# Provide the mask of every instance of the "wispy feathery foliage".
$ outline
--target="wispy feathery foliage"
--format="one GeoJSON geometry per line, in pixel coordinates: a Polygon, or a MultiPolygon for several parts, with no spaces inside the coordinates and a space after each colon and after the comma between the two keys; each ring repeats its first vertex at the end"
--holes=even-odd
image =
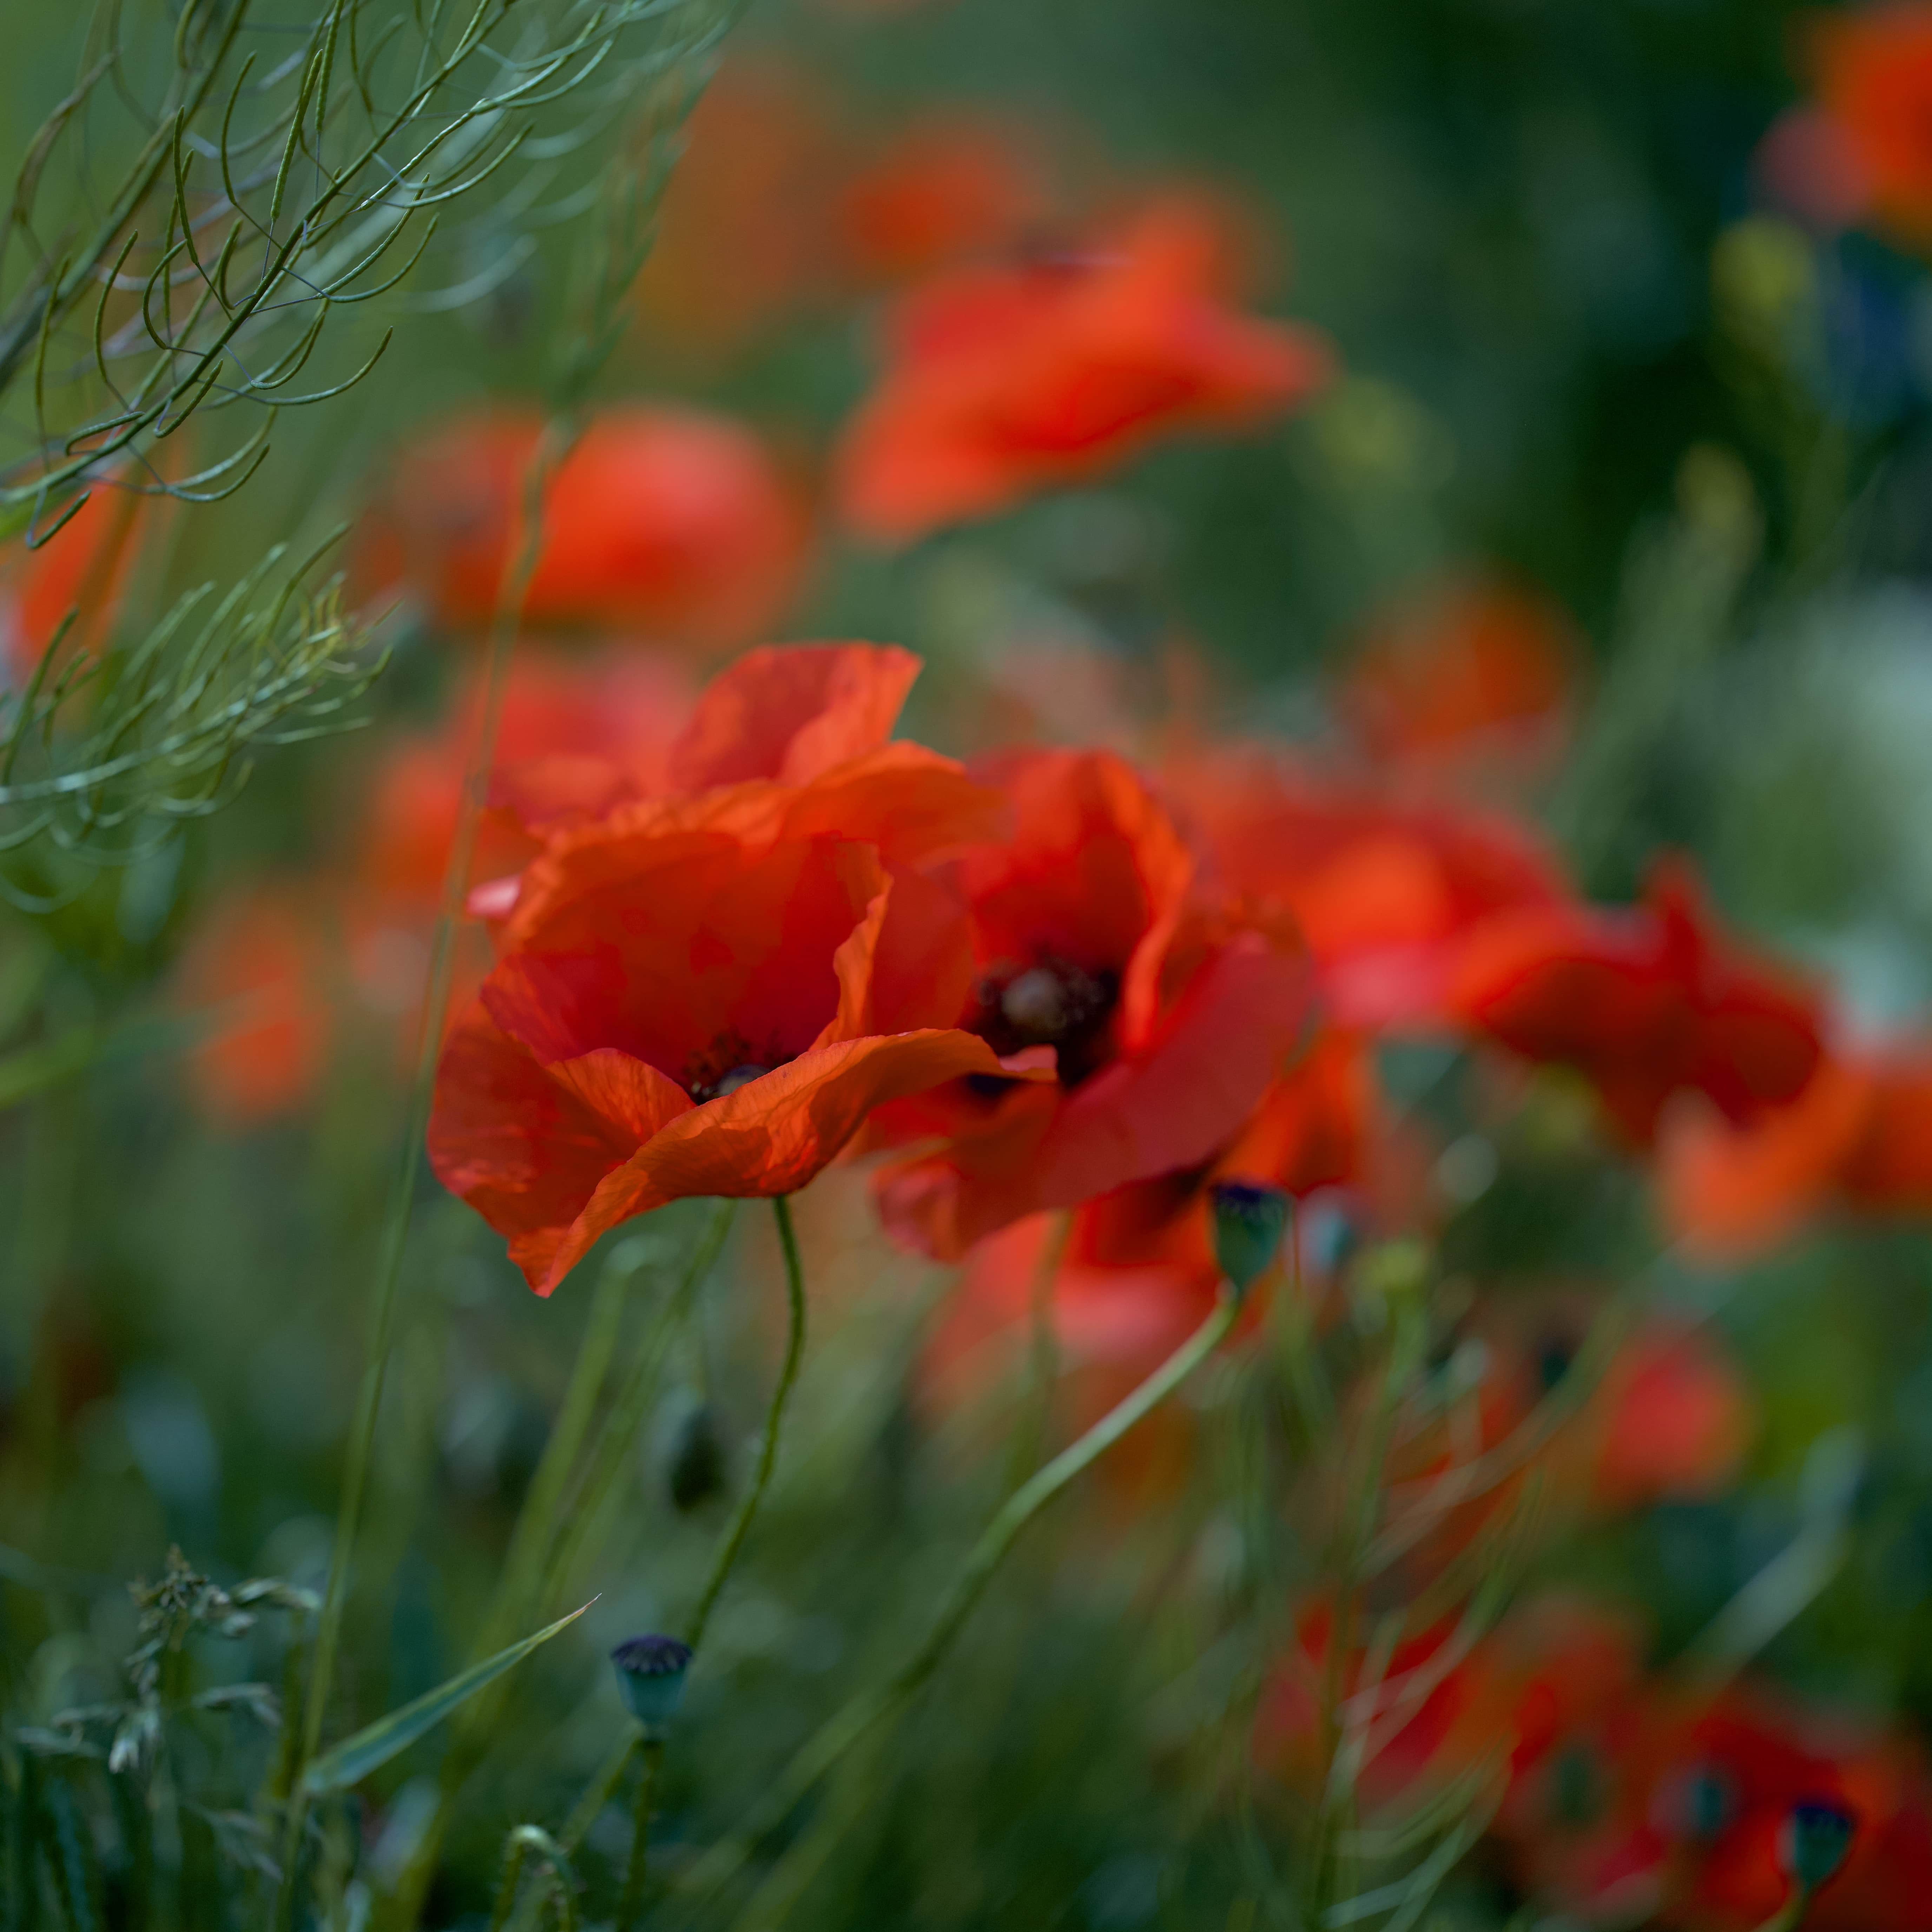
{"type": "MultiPolygon", "coordinates": [[[[620,327],[620,300],[642,256],[669,130],[690,104],[689,75],[729,10],[702,0],[547,0],[547,4],[261,5],[251,0],[191,0],[176,8],[102,0],[86,30],[77,80],[30,143],[0,230],[0,533],[44,545],[102,488],[199,506],[234,495],[266,461],[278,415],[340,398],[370,372],[410,315],[480,301],[527,262],[542,234],[606,208],[602,243],[585,251],[590,284],[559,342],[560,386],[579,388],[620,327]]],[[[0,847],[14,853],[46,835],[68,853],[112,863],[125,857],[142,821],[208,809],[229,793],[257,746],[334,727],[373,671],[369,626],[342,608],[338,586],[274,554],[233,586],[199,585],[146,632],[65,662],[56,637],[26,688],[1,701],[0,847]]]]}
{"type": "Polygon", "coordinates": [[[206,582],[182,594],[157,626],[128,647],[61,664],[57,639],[22,692],[0,694],[0,854],[37,862],[22,877],[0,873],[0,890],[18,903],[31,904],[69,858],[97,864],[125,861],[178,820],[215,810],[244,782],[256,749],[334,729],[380,665],[369,653],[368,630],[343,610],[340,578],[315,578],[316,555],[290,564],[287,545],[276,545],[257,566],[224,592],[206,582]]]}

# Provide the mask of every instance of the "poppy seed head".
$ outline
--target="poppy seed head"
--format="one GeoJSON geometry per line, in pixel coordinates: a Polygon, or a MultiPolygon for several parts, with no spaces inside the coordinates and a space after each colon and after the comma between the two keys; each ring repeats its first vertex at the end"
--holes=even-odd
{"type": "Polygon", "coordinates": [[[1856,1816],[1843,1804],[1827,1798],[1801,1801],[1792,1806],[1780,1832],[1778,1850],[1780,1864],[1796,1883],[1808,1892],[1823,1884],[1838,1870],[1850,1852],[1856,1831],[1856,1816]]]}
{"type": "Polygon", "coordinates": [[[1216,1264],[1237,1296],[1244,1295],[1254,1281],[1273,1266],[1288,1225],[1292,1203],[1289,1197],[1282,1189],[1263,1183],[1232,1178],[1215,1184],[1208,1193],[1216,1264]]]}
{"type": "Polygon", "coordinates": [[[628,1639],[613,1649],[611,1658],[626,1702],[647,1738],[662,1738],[680,1706],[692,1654],[689,1646],[676,1639],[661,1634],[644,1634],[628,1639]]]}
{"type": "Polygon", "coordinates": [[[677,1639],[663,1634],[643,1634],[628,1639],[615,1647],[610,1653],[613,1663],[623,1672],[658,1677],[680,1672],[688,1669],[692,1654],[689,1647],[677,1639]]]}

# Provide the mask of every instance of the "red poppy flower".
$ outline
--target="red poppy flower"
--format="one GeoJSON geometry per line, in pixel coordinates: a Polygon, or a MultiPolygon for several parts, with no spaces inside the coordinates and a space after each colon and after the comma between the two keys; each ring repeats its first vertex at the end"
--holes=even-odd
{"type": "Polygon", "coordinates": [[[1610,1116],[1634,1143],[1649,1144],[1666,1101],[1682,1089],[1700,1090],[1734,1122],[1747,1122],[1801,1093],[1820,1060],[1817,1002],[1808,988],[1737,948],[1717,932],[1690,874],[1680,864],[1658,866],[1642,907],[1623,913],[1562,906],[1528,909],[1489,923],[1461,957],[1448,1006],[1454,1016],[1529,1060],[1572,1065],[1592,1082],[1610,1116]]]}
{"type": "Polygon", "coordinates": [[[1388,1492],[1407,1581],[1418,1589],[1514,1516],[1532,1483],[1550,1503],[1571,1514],[1628,1510],[1719,1494],[1736,1480],[1756,1433],[1758,1411],[1748,1384],[1709,1331],[1660,1316],[1623,1341],[1582,1401],[1572,1406],[1553,1434],[1538,1440],[1534,1462],[1509,1462],[1510,1472],[1471,1492],[1457,1483],[1475,1459],[1497,1451],[1548,1419],[1544,1404],[1571,1374],[1594,1310],[1588,1300],[1562,1295],[1531,1299],[1512,1295],[1479,1311],[1446,1366],[1444,1378],[1411,1403],[1389,1460],[1388,1492]]]}
{"type": "Polygon", "coordinates": [[[230,1127],[247,1125],[286,1112],[307,1098],[325,1063],[329,1030],[323,922],[310,894],[290,885],[264,884],[236,890],[216,902],[199,925],[177,968],[174,990],[177,1004],[212,1028],[188,1056],[190,1090],[206,1114],[230,1127]]]}
{"type": "Polygon", "coordinates": [[[1914,241],[1932,236],[1932,5],[1907,3],[1854,8],[1820,17],[1813,22],[1812,49],[1820,113],[1832,140],[1826,172],[1852,185],[1860,208],[1914,241]]]}
{"type": "Polygon", "coordinates": [[[1932,1215],[1932,1052],[1918,1046],[1828,1057],[1796,1100],[1739,1129],[1710,1117],[1687,1116],[1673,1122],[1664,1141],[1660,1184],[1671,1227],[1694,1249],[1715,1259],[1738,1259],[1777,1244],[1831,1206],[1874,1215],[1932,1215]]]}
{"type": "MultiPolygon", "coordinates": [[[[542,832],[552,824],[596,814],[622,801],[665,790],[670,746],[690,716],[694,700],[687,673],[674,661],[632,650],[605,656],[548,655],[523,650],[512,661],[500,713],[495,766],[479,826],[472,877],[487,880],[518,870],[536,854],[542,832]]],[[[441,728],[386,747],[365,788],[356,865],[358,887],[378,902],[429,910],[436,905],[460,812],[464,777],[480,722],[484,680],[472,679],[441,728]]]]}
{"type": "Polygon", "coordinates": [[[1540,598],[1502,582],[1456,578],[1430,583],[1377,615],[1344,674],[1340,694],[1342,710],[1373,759],[1429,778],[1492,780],[1498,768],[1525,777],[1551,764],[1566,738],[1577,649],[1564,614],[1540,598]]]}
{"type": "Polygon", "coordinates": [[[1402,798],[1355,781],[1318,774],[1253,748],[1234,746],[1195,753],[1164,766],[1162,778],[1229,886],[1256,898],[1286,906],[1300,927],[1319,968],[1328,1009],[1341,1024],[1375,1028],[1441,1020],[1462,950],[1489,922],[1504,914],[1568,903],[1556,863],[1531,834],[1503,815],[1402,798]]]}
{"type": "MultiPolygon", "coordinates": [[[[656,641],[712,648],[735,644],[768,627],[788,603],[796,583],[804,547],[802,518],[766,451],[748,429],[730,418],[688,410],[631,408],[608,412],[592,422],[554,476],[547,502],[542,546],[524,614],[530,626],[630,632],[656,641]]],[[[482,626],[492,614],[519,521],[526,466],[542,430],[536,416],[507,410],[464,418],[423,437],[400,452],[364,536],[361,568],[375,583],[402,580],[424,601],[438,624],[458,628],[482,626]]]]}
{"type": "Polygon", "coordinates": [[[682,1194],[782,1194],[802,1185],[844,1147],[874,1105],[965,1073],[1000,1076],[1000,1062],[982,1041],[950,1028],[970,975],[963,909],[920,868],[995,827],[1004,802],[950,762],[914,745],[884,743],[919,665],[892,647],[825,645],[756,650],[715,679],[664,758],[664,784],[682,795],[632,801],[594,820],[556,826],[505,910],[502,957],[446,1050],[431,1132],[436,1171],[504,1232],[533,1285],[546,1293],[606,1227],[682,1194]]]}
{"type": "Polygon", "coordinates": [[[53,532],[34,548],[22,537],[0,549],[0,662],[10,668],[15,682],[24,686],[32,677],[70,611],[76,620],[68,632],[64,651],[87,650],[112,622],[134,555],[133,537],[142,506],[140,496],[104,479],[92,483],[86,501],[62,522],[58,508],[41,515],[38,528],[53,532]]]}
{"type": "Polygon", "coordinates": [[[880,1178],[880,1211],[894,1234],[932,1254],[953,1258],[1012,1220],[1208,1160],[1253,1110],[1293,1051],[1306,1018],[1310,990],[1305,962],[1274,934],[1241,926],[1196,894],[1192,860],[1168,817],[1132,769],[1108,753],[1022,754],[986,770],[1011,800],[1015,829],[1010,839],[969,848],[956,868],[970,926],[972,977],[955,1017],[999,1050],[1054,1070],[1046,1084],[992,1080],[957,1083],[879,1115],[875,1134],[884,1144],[943,1143],[888,1168],[880,1178]]]}
{"type": "MultiPolygon", "coordinates": [[[[1297,1196],[1349,1182],[1358,1172],[1375,1106],[1372,1072],[1361,1042],[1341,1035],[1320,1037],[1268,1090],[1254,1115],[1210,1162],[1100,1194],[1073,1210],[1051,1287],[1052,1312],[1062,1356],[1069,1364],[1096,1364],[1121,1369],[1136,1379],[1172,1352],[1211,1311],[1221,1282],[1212,1240],[1209,1190],[1222,1178],[1265,1181],[1297,1196]]],[[[980,1378],[991,1343],[1020,1334],[1028,1320],[1036,1275],[1057,1234],[1054,1216],[1036,1214],[998,1231],[974,1248],[928,1364],[948,1406],[980,1378]]]]}
{"type": "Polygon", "coordinates": [[[846,429],[837,460],[836,488],[845,520],[864,538],[886,545],[904,544],[947,524],[999,512],[1034,492],[1104,475],[1159,438],[1182,432],[1228,433],[1251,429],[1288,408],[1326,379],[1330,356],[1312,332],[1246,316],[1226,305],[1222,238],[1195,204],[1174,199],[1156,204],[1116,234],[1099,236],[1088,250],[1008,266],[966,269],[940,278],[906,299],[891,320],[883,380],[846,429]]]}
{"type": "Polygon", "coordinates": [[[1047,213],[1048,201],[1038,161],[1004,127],[988,119],[934,115],[908,127],[847,183],[838,204],[848,253],[858,274],[867,281],[904,280],[1011,244],[1047,213]]]}
{"type": "MultiPolygon", "coordinates": [[[[1719,1493],[1736,1478],[1756,1430],[1756,1406],[1738,1370],[1708,1329],[1660,1316],[1647,1320],[1618,1347],[1580,1413],[1543,1459],[1544,1473],[1601,1508],[1632,1509],[1719,1493]]],[[[1521,1425],[1571,1365],[1588,1325],[1589,1304],[1560,1299],[1553,1305],[1510,1306],[1502,1319],[1478,1324],[1490,1357],[1484,1383],[1484,1447],[1496,1444],[1521,1425]]]]}
{"type": "Polygon", "coordinates": [[[904,969],[927,938],[916,905],[907,930],[889,919],[894,885],[876,846],[826,832],[734,829],[728,808],[699,813],[646,802],[557,837],[527,874],[501,958],[448,1043],[438,1076],[430,1151],[436,1173],[499,1229],[534,1288],[548,1294],[605,1229],[686,1195],[772,1196],[795,1192],[836,1156],[877,1105],[958,1076],[999,1076],[1000,1062],[983,1040],[946,1026],[928,976],[904,969]]]}

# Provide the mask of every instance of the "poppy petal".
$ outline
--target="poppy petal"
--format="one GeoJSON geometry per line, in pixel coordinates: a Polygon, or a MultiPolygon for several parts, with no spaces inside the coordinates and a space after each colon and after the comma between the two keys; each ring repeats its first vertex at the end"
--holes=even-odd
{"type": "Polygon", "coordinates": [[[439,1178],[511,1240],[512,1256],[521,1260],[519,1246],[570,1223],[592,1196],[604,1174],[634,1152],[641,1137],[692,1105],[675,1084],[637,1061],[621,1072],[611,1063],[626,1058],[605,1050],[584,1057],[561,1077],[496,1025],[479,1000],[459,1019],[443,1049],[428,1135],[429,1160],[439,1178]]]}
{"type": "Polygon", "coordinates": [[[511,1252],[537,1292],[548,1296],[605,1231],[625,1220],[677,1199],[696,1196],[764,1198],[793,1193],[814,1178],[850,1142],[873,1106],[974,1072],[998,1073],[998,1064],[983,1042],[961,1031],[934,1030],[842,1042],[814,1048],[784,1066],[676,1118],[600,1179],[586,1204],[566,1222],[511,1243],[511,1252]]]}
{"type": "Polygon", "coordinates": [[[952,1141],[944,1153],[916,1157],[883,1175],[878,1189],[880,1213],[894,1232],[940,1258],[956,1258],[979,1239],[1019,1216],[1046,1208],[1070,1207],[1126,1184],[1208,1160],[1252,1112],[1291,1052],[1310,1012],[1313,978],[1305,958],[1283,955],[1256,934],[1234,939],[1191,983],[1159,1036],[1141,1055],[1116,1061],[1069,1094],[1054,1087],[998,1096],[982,1123],[951,1122],[952,1141]]]}
{"type": "Polygon", "coordinates": [[[756,778],[799,784],[880,746],[887,739],[922,666],[917,656],[898,647],[854,643],[762,647],[748,652],[712,680],[670,754],[670,776],[673,789],[687,793],[756,778]]]}

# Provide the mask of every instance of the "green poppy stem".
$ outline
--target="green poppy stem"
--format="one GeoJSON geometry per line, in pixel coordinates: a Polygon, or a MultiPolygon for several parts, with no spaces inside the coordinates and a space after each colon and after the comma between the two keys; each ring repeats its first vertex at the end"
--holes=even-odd
{"type": "Polygon", "coordinates": [[[633,1932],[640,1914],[647,1880],[650,1826],[654,1808],[656,1787],[664,1749],[662,1740],[648,1737],[641,1744],[641,1763],[634,1803],[633,1838],[628,1868],[616,1923],[616,1932],[633,1932]]]}
{"type": "MultiPolygon", "coordinates": [[[[806,1304],[802,1267],[788,1199],[778,1196],[772,1201],[787,1275],[788,1326],[786,1348],[765,1421],[758,1463],[752,1478],[721,1541],[685,1639],[693,1654],[697,1652],[764,1500],[774,1470],[782,1424],[801,1366],[806,1333],[806,1304]]],[[[641,1764],[634,1803],[632,1844],[626,1879],[616,1922],[616,1932],[633,1932],[641,1911],[648,1876],[649,1832],[664,1743],[653,1736],[640,1741],[641,1764]]]]}
{"type": "Polygon", "coordinates": [[[1802,1932],[1812,1896],[1812,1887],[1795,1884],[1785,1904],[1756,1928],[1756,1932],[1802,1932]]]}
{"type": "Polygon", "coordinates": [[[774,1468],[781,1426],[799,1372],[805,1340],[806,1308],[802,1264],[788,1198],[778,1196],[772,1202],[786,1270],[788,1310],[788,1334],[785,1353],[766,1420],[758,1464],[753,1479],[725,1532],[685,1639],[694,1653],[699,1649],[712,1614],[760,1507],[774,1468]]]}

